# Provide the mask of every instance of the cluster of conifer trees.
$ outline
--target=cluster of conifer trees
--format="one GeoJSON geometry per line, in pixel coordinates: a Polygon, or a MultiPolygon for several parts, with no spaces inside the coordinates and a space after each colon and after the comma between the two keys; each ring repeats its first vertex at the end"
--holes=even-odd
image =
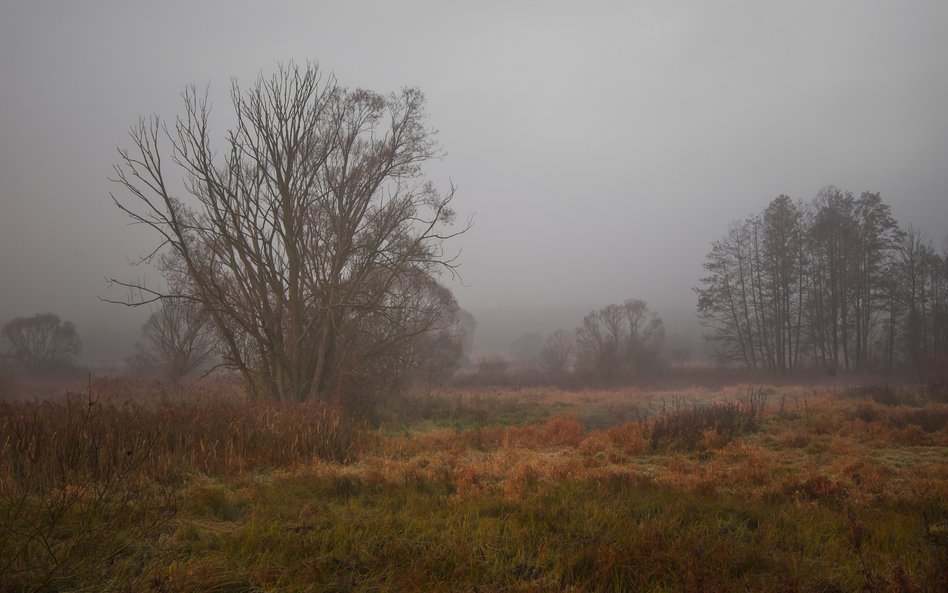
{"type": "Polygon", "coordinates": [[[917,370],[928,361],[948,354],[948,238],[940,254],[916,227],[900,228],[879,193],[863,192],[858,198],[831,185],[821,190],[811,203],[795,202],[783,194],[772,201],[761,213],[733,223],[723,237],[714,243],[703,264],[708,273],[697,289],[699,314],[722,361],[739,363],[754,371],[785,375],[802,368],[849,371],[886,370],[908,367],[917,370]]]}

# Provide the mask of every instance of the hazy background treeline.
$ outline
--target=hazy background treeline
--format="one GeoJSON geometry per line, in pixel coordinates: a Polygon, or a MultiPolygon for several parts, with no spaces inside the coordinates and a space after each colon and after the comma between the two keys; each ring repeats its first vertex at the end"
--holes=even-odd
{"type": "MultiPolygon", "coordinates": [[[[697,315],[706,330],[704,335],[668,333],[663,317],[643,300],[634,298],[590,309],[584,314],[562,310],[553,315],[506,320],[508,338],[478,352],[474,347],[480,320],[457,304],[449,289],[427,281],[420,294],[436,314],[421,331],[405,329],[398,349],[385,351],[371,365],[369,353],[343,371],[358,389],[380,392],[412,385],[528,383],[557,383],[566,385],[615,384],[674,377],[698,377],[694,371],[741,370],[753,377],[782,377],[796,374],[887,373],[926,379],[943,372],[948,351],[948,239],[940,252],[914,224],[900,225],[880,193],[846,191],[830,185],[807,203],[781,194],[758,213],[732,223],[723,236],[712,244],[703,264],[707,272],[696,287],[697,315]]],[[[150,306],[150,314],[120,370],[131,374],[158,377],[174,385],[224,365],[220,337],[201,303],[179,299],[164,299],[150,306]]],[[[11,320],[3,326],[3,368],[21,375],[82,373],[88,370],[77,361],[82,345],[75,325],[49,313],[11,320]]]]}
{"type": "Polygon", "coordinates": [[[880,193],[864,192],[858,196],[830,185],[808,203],[796,202],[781,194],[759,213],[732,224],[707,255],[704,266],[708,273],[697,289],[698,310],[719,361],[738,364],[754,372],[783,376],[808,367],[834,372],[892,370],[907,366],[917,373],[934,358],[948,354],[948,247],[940,254],[915,226],[900,227],[880,193]]]}

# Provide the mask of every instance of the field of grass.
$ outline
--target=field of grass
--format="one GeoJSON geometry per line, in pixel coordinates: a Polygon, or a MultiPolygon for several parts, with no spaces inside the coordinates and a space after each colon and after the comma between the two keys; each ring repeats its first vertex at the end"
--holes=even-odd
{"type": "Polygon", "coordinates": [[[386,404],[373,428],[315,404],[299,407],[245,401],[214,384],[177,397],[147,398],[148,386],[111,381],[54,401],[0,403],[0,590],[7,591],[564,591],[948,591],[948,402],[917,387],[774,387],[738,384],[719,390],[644,391],[631,389],[568,392],[551,389],[469,389],[410,394],[386,404]]]}

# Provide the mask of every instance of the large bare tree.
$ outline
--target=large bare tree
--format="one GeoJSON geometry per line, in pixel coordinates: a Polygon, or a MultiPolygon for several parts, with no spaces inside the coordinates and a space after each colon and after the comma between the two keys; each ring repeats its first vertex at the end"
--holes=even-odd
{"type": "Polygon", "coordinates": [[[200,302],[213,322],[222,341],[225,363],[241,373],[254,394],[297,401],[330,393],[342,362],[353,359],[352,349],[367,342],[359,337],[381,330],[380,319],[396,320],[419,308],[406,284],[435,277],[441,270],[454,270],[455,259],[444,252],[443,241],[467,229],[448,231],[455,215],[449,206],[454,192],[440,193],[422,175],[422,164],[441,155],[425,119],[423,94],[415,88],[388,95],[342,88],[312,64],[282,66],[269,79],[261,76],[249,90],[232,85],[234,123],[217,149],[212,135],[208,99],[191,87],[184,92],[184,113],[171,124],[154,117],[141,119],[131,131],[131,148],[120,150],[115,179],[123,191],[112,199],[133,221],[153,228],[161,239],[154,253],[171,253],[180,290],[168,291],[136,283],[118,282],[138,292],[134,304],[171,297],[200,302]]]}

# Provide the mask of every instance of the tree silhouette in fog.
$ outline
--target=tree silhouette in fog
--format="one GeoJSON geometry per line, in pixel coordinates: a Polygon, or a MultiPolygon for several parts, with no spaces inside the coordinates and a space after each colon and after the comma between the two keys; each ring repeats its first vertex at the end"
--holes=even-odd
{"type": "Polygon", "coordinates": [[[62,321],[57,314],[50,313],[42,313],[27,317],[20,317],[7,322],[2,329],[2,335],[9,348],[4,356],[18,369],[30,372],[44,370],[63,370],[73,364],[73,359],[81,350],[81,343],[75,325],[69,321],[62,321]]]}
{"type": "Polygon", "coordinates": [[[444,250],[444,241],[467,229],[449,230],[455,216],[450,206],[454,192],[441,193],[422,176],[422,164],[441,156],[432,130],[425,125],[424,96],[415,88],[388,95],[343,88],[312,63],[303,68],[290,64],[244,90],[234,81],[231,93],[235,122],[218,145],[211,134],[209,100],[191,87],[184,93],[184,113],[171,124],[145,117],[131,131],[132,148],[121,150],[115,180],[123,191],[112,199],[133,221],[153,228],[159,240],[154,253],[172,254],[178,279],[174,293],[136,283],[118,282],[135,291],[134,305],[169,296],[199,303],[208,314],[221,340],[225,364],[240,372],[253,394],[299,402],[313,395],[327,398],[350,389],[342,383],[368,380],[362,369],[379,368],[380,355],[390,359],[411,345],[417,334],[452,321],[457,309],[453,299],[428,300],[430,285],[442,271],[453,271],[457,260],[444,250]],[[183,187],[176,187],[174,178],[184,175],[183,187]]]}

